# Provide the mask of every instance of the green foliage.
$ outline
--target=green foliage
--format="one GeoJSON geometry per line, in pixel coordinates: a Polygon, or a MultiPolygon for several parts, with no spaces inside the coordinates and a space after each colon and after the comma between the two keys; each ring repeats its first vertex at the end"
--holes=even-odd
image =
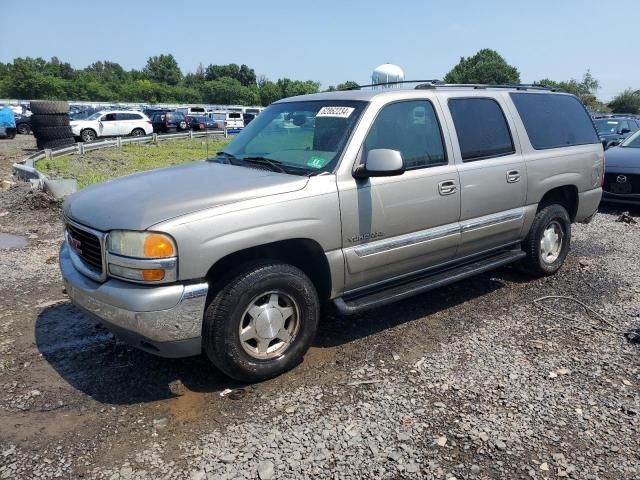
{"type": "Polygon", "coordinates": [[[464,83],[497,84],[520,84],[520,78],[518,70],[514,67],[508,64],[496,51],[489,49],[482,49],[473,56],[468,58],[462,57],[459,62],[444,78],[445,83],[464,83]]]}
{"type": "Polygon", "coordinates": [[[582,80],[571,79],[567,81],[556,81],[546,78],[540,80],[534,83],[554,88],[577,96],[585,105],[589,110],[601,112],[606,111],[606,106],[596,98],[596,94],[600,87],[599,81],[594,78],[588,69],[583,76],[582,80]]]}
{"type": "Polygon", "coordinates": [[[636,114],[640,113],[640,90],[626,89],[615,97],[608,105],[614,113],[627,113],[636,114]]]}
{"type": "Polygon", "coordinates": [[[357,89],[359,86],[358,82],[352,81],[346,81],[342,83],[339,83],[336,87],[337,90],[353,89],[357,89]]]}
{"type": "Polygon", "coordinates": [[[74,70],[69,63],[62,62],[54,56],[49,62],[41,58],[17,58],[11,63],[0,63],[0,98],[37,99],[61,99],[87,101],[137,102],[160,103],[199,103],[257,105],[267,105],[284,97],[318,92],[319,82],[281,79],[274,83],[263,77],[258,80],[254,69],[242,64],[198,66],[195,72],[183,75],[175,58],[169,53],[149,58],[143,70],[126,70],[117,63],[109,61],[98,61],[83,69],[74,70]]]}
{"type": "Polygon", "coordinates": [[[166,55],[162,54],[161,55],[152,57],[149,58],[143,72],[151,80],[160,83],[171,85],[177,85],[182,79],[182,73],[175,58],[170,54],[166,55]]]}

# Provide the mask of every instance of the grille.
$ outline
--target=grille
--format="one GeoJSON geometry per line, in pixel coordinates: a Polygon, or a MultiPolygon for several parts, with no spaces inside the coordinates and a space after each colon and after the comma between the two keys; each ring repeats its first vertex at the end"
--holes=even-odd
{"type": "Polygon", "coordinates": [[[91,268],[101,273],[103,269],[102,262],[102,252],[100,240],[99,238],[91,233],[80,229],[72,225],[68,224],[67,227],[67,231],[72,238],[80,243],[74,250],[79,257],[91,268]]]}
{"type": "Polygon", "coordinates": [[[611,173],[607,173],[605,176],[604,186],[603,187],[605,191],[618,194],[640,194],[640,175],[625,174],[611,173]],[[625,183],[619,183],[616,178],[621,175],[625,176],[627,180],[625,183]]]}

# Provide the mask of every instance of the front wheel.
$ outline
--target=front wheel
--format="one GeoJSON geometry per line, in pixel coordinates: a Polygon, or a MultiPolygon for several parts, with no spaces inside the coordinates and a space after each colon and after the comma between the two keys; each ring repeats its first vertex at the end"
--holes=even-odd
{"type": "Polygon", "coordinates": [[[287,371],[299,364],[313,341],[319,322],[319,299],[314,285],[304,272],[291,265],[277,263],[267,264],[249,265],[223,286],[211,300],[205,312],[203,331],[203,349],[214,365],[227,375],[239,381],[252,382],[271,378],[287,371]]]}
{"type": "Polygon", "coordinates": [[[554,274],[560,269],[569,251],[571,235],[571,222],[567,211],[562,205],[553,204],[545,207],[537,213],[528,235],[523,243],[523,249],[527,255],[521,266],[524,271],[536,276],[546,276],[554,274]]]}
{"type": "Polygon", "coordinates": [[[86,129],[81,132],[81,139],[85,142],[90,142],[94,141],[97,137],[97,135],[95,131],[91,129],[86,129]]]}

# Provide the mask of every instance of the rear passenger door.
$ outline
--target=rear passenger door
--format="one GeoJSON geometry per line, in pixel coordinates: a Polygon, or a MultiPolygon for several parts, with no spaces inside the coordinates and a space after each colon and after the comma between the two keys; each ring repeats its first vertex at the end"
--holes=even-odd
{"type": "Polygon", "coordinates": [[[460,218],[461,238],[457,256],[466,256],[517,242],[521,239],[521,232],[524,220],[524,208],[526,197],[526,167],[508,110],[503,105],[501,93],[489,93],[485,96],[466,96],[449,92],[441,97],[446,102],[447,118],[453,138],[454,153],[459,174],[461,197],[461,214],[460,218]]]}

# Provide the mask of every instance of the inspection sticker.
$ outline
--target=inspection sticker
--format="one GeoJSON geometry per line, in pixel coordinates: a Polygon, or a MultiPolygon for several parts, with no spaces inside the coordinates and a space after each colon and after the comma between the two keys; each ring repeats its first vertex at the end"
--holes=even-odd
{"type": "Polygon", "coordinates": [[[312,156],[307,162],[307,166],[309,166],[315,168],[322,168],[327,162],[327,160],[321,157],[316,156],[312,156]]]}
{"type": "Polygon", "coordinates": [[[351,115],[354,110],[354,107],[346,107],[337,106],[333,107],[322,107],[317,114],[316,117],[328,117],[347,118],[351,115]]]}

